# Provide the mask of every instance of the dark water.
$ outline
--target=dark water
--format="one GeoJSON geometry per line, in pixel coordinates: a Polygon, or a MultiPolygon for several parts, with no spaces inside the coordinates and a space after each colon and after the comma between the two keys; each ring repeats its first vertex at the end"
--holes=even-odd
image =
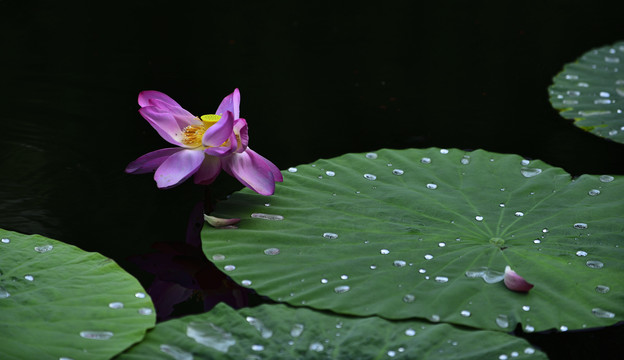
{"type": "MultiPolygon", "coordinates": [[[[596,3],[553,1],[547,3],[495,2],[356,2],[199,2],[134,1],[121,5],[80,1],[5,1],[0,1],[0,183],[0,227],[25,233],[37,233],[110,256],[149,287],[154,277],[129,258],[154,251],[151,244],[162,242],[184,242],[191,210],[204,196],[204,190],[189,183],[166,191],[158,190],[150,175],[127,175],[123,171],[128,162],[143,154],[167,145],[137,112],[136,95],[147,88],[166,92],[194,114],[213,113],[222,98],[238,86],[242,94],[241,112],[250,125],[250,146],[282,168],[351,152],[371,151],[379,148],[440,147],[488,150],[538,158],[575,174],[624,174],[624,147],[576,129],[549,106],[547,88],[561,67],[590,49],[624,39],[624,26],[620,2],[596,3]]],[[[533,335],[533,341],[548,351],[552,359],[607,354],[599,348],[617,346],[609,341],[622,335],[622,327],[579,334],[533,335]]],[[[224,278],[212,284],[222,298],[239,307],[250,301],[224,278]]],[[[220,198],[242,186],[222,174],[212,188],[212,197],[220,198]]],[[[216,276],[208,267],[202,271],[216,276]]]]}

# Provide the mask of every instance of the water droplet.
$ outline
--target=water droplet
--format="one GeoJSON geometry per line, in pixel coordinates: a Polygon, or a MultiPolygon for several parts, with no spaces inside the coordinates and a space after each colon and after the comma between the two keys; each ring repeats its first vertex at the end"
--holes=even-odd
{"type": "Polygon", "coordinates": [[[600,181],[604,183],[606,183],[610,182],[614,180],[614,177],[609,175],[601,175],[599,178],[600,181]]]}
{"type": "Polygon", "coordinates": [[[585,223],[576,223],[572,226],[576,229],[587,229],[588,225],[585,223]]]}
{"type": "Polygon", "coordinates": [[[198,322],[192,321],[187,326],[186,335],[200,344],[214,349],[223,353],[228,351],[229,347],[233,346],[236,342],[231,333],[226,332],[225,330],[209,322],[198,322]]]}
{"type": "Polygon", "coordinates": [[[579,96],[582,94],[578,91],[574,90],[568,90],[566,93],[567,95],[572,96],[579,96]]]}
{"type": "Polygon", "coordinates": [[[434,314],[430,316],[429,319],[432,322],[439,322],[440,320],[440,316],[436,314],[434,314]]]}
{"type": "Polygon", "coordinates": [[[538,244],[542,243],[541,242],[541,240],[537,239],[533,240],[533,243],[538,244]]]}
{"type": "Polygon", "coordinates": [[[524,329],[527,333],[535,332],[533,331],[535,330],[533,326],[527,324],[524,329]]]}
{"type": "Polygon", "coordinates": [[[257,344],[253,344],[251,347],[252,350],[255,351],[259,352],[264,350],[264,346],[262,345],[257,344]]]}
{"type": "Polygon", "coordinates": [[[282,220],[285,218],[281,215],[273,214],[255,213],[252,213],[251,216],[252,218],[268,220],[282,220]]]}
{"type": "Polygon", "coordinates": [[[220,261],[225,260],[225,255],[221,254],[214,254],[212,257],[213,260],[216,261],[220,261]]]}
{"type": "Polygon", "coordinates": [[[296,323],[296,324],[293,325],[291,329],[290,334],[293,337],[299,337],[302,333],[304,329],[304,326],[305,325],[296,323]]]}
{"type": "Polygon", "coordinates": [[[137,298],[141,298],[141,299],[146,297],[146,294],[142,292],[137,292],[136,294],[135,292],[135,297],[137,298]]]}
{"type": "Polygon", "coordinates": [[[382,255],[386,255],[389,254],[390,251],[387,249],[381,249],[380,252],[382,255]]]}
{"type": "Polygon", "coordinates": [[[394,266],[397,267],[402,267],[406,266],[406,262],[402,260],[395,260],[393,263],[394,266]]]}
{"type": "Polygon", "coordinates": [[[371,159],[377,159],[378,155],[375,153],[368,153],[364,156],[366,156],[366,158],[371,159]]]}
{"type": "Polygon", "coordinates": [[[508,360],[508,356],[506,354],[502,354],[500,355],[499,355],[498,359],[501,360],[508,360]]]}
{"type": "Polygon", "coordinates": [[[232,271],[236,269],[235,265],[226,265],[225,267],[224,265],[224,270],[227,271],[232,271]]]}
{"type": "Polygon", "coordinates": [[[507,328],[509,325],[508,317],[507,316],[503,314],[499,314],[496,319],[496,323],[499,327],[503,328],[507,328]]]}
{"type": "Polygon", "coordinates": [[[423,274],[426,273],[426,269],[421,268],[420,270],[419,268],[419,273],[423,274]]]}
{"type": "Polygon", "coordinates": [[[576,252],[576,256],[586,256],[589,254],[586,251],[580,250],[576,252]]]}
{"type": "Polygon", "coordinates": [[[334,288],[334,291],[337,293],[344,293],[350,290],[350,287],[347,285],[342,285],[334,288]]]}
{"type": "Polygon", "coordinates": [[[347,280],[348,279],[348,275],[344,274],[339,277],[343,280],[347,280]]]}
{"type": "Polygon", "coordinates": [[[593,260],[588,260],[586,263],[587,266],[594,269],[599,269],[603,267],[604,265],[601,261],[593,260]]]}
{"type": "Polygon", "coordinates": [[[280,252],[281,251],[277,248],[268,248],[263,251],[265,255],[278,255],[280,252]]]}
{"type": "Polygon", "coordinates": [[[530,354],[534,354],[535,353],[535,349],[531,348],[532,347],[528,347],[524,349],[524,353],[530,355],[530,354]]]}
{"type": "Polygon", "coordinates": [[[376,180],[376,176],[372,174],[368,174],[368,173],[363,175],[366,179],[371,181],[376,180]]]}
{"type": "Polygon", "coordinates": [[[415,336],[416,332],[414,329],[410,328],[409,328],[405,330],[405,335],[409,336],[412,337],[410,336],[415,336]]]}
{"type": "Polygon", "coordinates": [[[111,338],[114,334],[112,332],[106,331],[80,331],[80,336],[86,339],[97,340],[107,340],[111,338]]]}
{"type": "Polygon", "coordinates": [[[112,302],[107,306],[112,309],[122,309],[124,306],[125,305],[121,302],[112,302]]]}
{"type": "Polygon", "coordinates": [[[432,183],[428,183],[426,186],[428,189],[433,190],[437,189],[438,186],[437,185],[432,183]]]}
{"type": "Polygon", "coordinates": [[[593,189],[588,192],[588,194],[591,196],[596,196],[600,194],[600,190],[596,189],[593,189]]]}
{"type": "Polygon", "coordinates": [[[311,344],[310,343],[309,349],[313,351],[320,352],[321,352],[324,350],[324,346],[320,343],[319,342],[315,342],[311,344]]]}
{"type": "Polygon", "coordinates": [[[568,74],[566,74],[565,77],[565,79],[570,80],[576,80],[578,79],[578,75],[568,74]]]}
{"type": "Polygon", "coordinates": [[[411,303],[415,300],[415,296],[412,294],[407,294],[403,297],[403,301],[406,303],[411,303]]]}
{"type": "Polygon", "coordinates": [[[252,283],[252,281],[247,279],[244,280],[242,280],[241,283],[243,286],[250,286],[252,283]]]}
{"type": "Polygon", "coordinates": [[[474,217],[476,218],[475,219],[478,221],[482,221],[484,219],[483,216],[478,215],[474,217]]]}
{"type": "Polygon", "coordinates": [[[597,99],[593,101],[593,103],[598,105],[605,104],[610,104],[613,102],[609,99],[597,99]]]}
{"type": "Polygon", "coordinates": [[[578,85],[576,86],[583,87],[589,87],[589,84],[585,82],[580,82],[576,84],[578,85]]]}
{"type": "Polygon", "coordinates": [[[448,277],[442,276],[436,276],[435,279],[435,281],[441,283],[445,283],[449,281],[448,277]]]}
{"type": "Polygon", "coordinates": [[[0,286],[0,299],[8,298],[10,295],[10,294],[4,287],[0,286]]]}
{"type": "Polygon", "coordinates": [[[593,307],[592,312],[596,317],[601,318],[614,318],[615,316],[615,314],[606,310],[598,308],[594,308],[593,307]]]}
{"type": "Polygon", "coordinates": [[[438,243],[438,246],[441,247],[445,247],[446,245],[446,243],[442,242],[438,243]]]}
{"type": "Polygon", "coordinates": [[[153,312],[154,311],[150,308],[141,308],[137,310],[140,315],[151,315],[153,312]]]}
{"type": "Polygon", "coordinates": [[[550,231],[546,228],[544,228],[543,230],[542,228],[542,233],[547,233],[550,231]]]}
{"type": "Polygon", "coordinates": [[[577,105],[578,103],[578,101],[576,100],[566,99],[562,101],[564,103],[562,104],[569,105],[577,105]]]}
{"type": "Polygon", "coordinates": [[[34,277],[31,275],[25,275],[24,278],[25,280],[30,281],[34,281],[34,277]]]}
{"type": "Polygon", "coordinates": [[[322,280],[321,278],[321,283],[325,284],[328,283],[328,279],[324,278],[322,280]]]}
{"type": "Polygon", "coordinates": [[[335,233],[327,232],[322,234],[323,237],[329,239],[334,239],[338,238],[338,235],[335,233]]]}
{"type": "Polygon", "coordinates": [[[614,129],[615,130],[610,130],[608,133],[609,136],[613,136],[617,135],[618,131],[614,129]]]}
{"type": "Polygon", "coordinates": [[[487,283],[491,284],[499,282],[504,279],[504,273],[492,270],[485,267],[481,267],[474,270],[466,271],[465,276],[469,278],[481,278],[487,283]]]}
{"type": "Polygon", "coordinates": [[[395,169],[391,172],[395,175],[403,175],[404,173],[404,171],[400,169],[395,169]]]}
{"type": "Polygon", "coordinates": [[[2,238],[1,241],[1,242],[6,244],[10,243],[10,239],[6,238],[2,238]]]}
{"type": "Polygon", "coordinates": [[[175,346],[166,344],[161,344],[160,347],[160,351],[171,356],[173,359],[178,360],[193,360],[193,355],[175,346]]]}
{"type": "Polygon", "coordinates": [[[447,149],[440,149],[440,153],[443,154],[448,154],[449,152],[449,150],[447,149]]]}
{"type": "Polygon", "coordinates": [[[433,255],[429,254],[427,254],[423,257],[427,260],[429,260],[433,259],[433,255]]]}
{"type": "Polygon", "coordinates": [[[610,291],[610,288],[608,286],[604,285],[597,285],[595,289],[596,291],[596,292],[604,294],[610,291]]]}
{"type": "Polygon", "coordinates": [[[523,167],[521,169],[521,173],[523,176],[528,178],[533,177],[538,175],[543,171],[539,168],[535,168],[523,167]]]}
{"type": "Polygon", "coordinates": [[[577,113],[581,116],[587,117],[592,116],[598,116],[607,115],[611,114],[611,111],[607,110],[596,110],[584,111],[582,110],[577,113]]]}
{"type": "Polygon", "coordinates": [[[504,208],[505,206],[505,204],[504,203],[500,203],[499,206],[499,207],[504,208]]]}
{"type": "Polygon", "coordinates": [[[264,325],[262,321],[254,317],[248,316],[247,315],[246,320],[246,321],[260,332],[262,337],[266,339],[272,337],[273,333],[273,331],[269,329],[264,325]]]}
{"type": "Polygon", "coordinates": [[[518,217],[520,217],[524,216],[524,213],[519,211],[516,211],[514,215],[518,217]]]}
{"type": "Polygon", "coordinates": [[[295,173],[299,170],[295,167],[290,167],[289,166],[288,171],[292,173],[295,173]]]}
{"type": "Polygon", "coordinates": [[[464,165],[468,165],[470,162],[470,156],[466,155],[465,155],[460,159],[460,163],[464,165]]]}
{"type": "Polygon", "coordinates": [[[328,170],[328,171],[325,172],[326,175],[331,177],[335,176],[335,172],[333,171],[328,170]]]}
{"type": "Polygon", "coordinates": [[[525,311],[530,311],[530,306],[526,305],[525,305],[523,307],[522,305],[522,310],[525,311]]]}
{"type": "Polygon", "coordinates": [[[564,332],[568,330],[568,327],[564,325],[562,325],[561,327],[560,325],[560,329],[563,333],[564,332]]]}
{"type": "Polygon", "coordinates": [[[370,269],[373,270],[377,269],[377,266],[376,265],[372,265],[371,264],[370,269]]]}
{"type": "Polygon", "coordinates": [[[619,57],[615,57],[605,56],[604,61],[608,63],[618,63],[620,62],[620,58],[619,57]]]}
{"type": "Polygon", "coordinates": [[[41,253],[45,253],[50,251],[53,249],[53,245],[51,245],[47,244],[49,245],[38,246],[34,248],[35,251],[41,253]]]}
{"type": "Polygon", "coordinates": [[[469,317],[471,316],[471,312],[467,310],[462,310],[460,313],[461,316],[465,317],[469,317]]]}

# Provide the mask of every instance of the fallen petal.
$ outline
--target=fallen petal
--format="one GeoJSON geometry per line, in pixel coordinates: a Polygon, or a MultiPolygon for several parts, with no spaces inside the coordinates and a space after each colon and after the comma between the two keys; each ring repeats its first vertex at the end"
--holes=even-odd
{"type": "Polygon", "coordinates": [[[510,266],[506,266],[504,274],[504,283],[508,289],[519,292],[527,292],[532,289],[534,285],[529,283],[523,278],[510,268],[510,266]]]}
{"type": "Polygon", "coordinates": [[[222,227],[232,228],[231,225],[237,224],[241,220],[237,218],[228,219],[220,218],[208,215],[204,215],[204,218],[207,223],[216,228],[224,228],[222,227]]]}

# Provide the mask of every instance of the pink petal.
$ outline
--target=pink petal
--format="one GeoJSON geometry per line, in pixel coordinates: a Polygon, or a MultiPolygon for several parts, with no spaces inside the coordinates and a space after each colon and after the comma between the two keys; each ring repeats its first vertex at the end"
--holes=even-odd
{"type": "Polygon", "coordinates": [[[204,134],[202,140],[202,144],[205,146],[209,146],[214,147],[219,146],[225,142],[232,135],[233,127],[233,115],[231,111],[227,111],[215,124],[208,128],[204,134]]]}
{"type": "Polygon", "coordinates": [[[194,176],[194,183],[202,185],[209,185],[214,181],[221,171],[221,162],[218,157],[210,156],[204,156],[204,159],[200,167],[197,171],[194,176]]]}
{"type": "Polygon", "coordinates": [[[204,220],[210,225],[216,228],[220,228],[233,225],[239,223],[241,219],[237,218],[234,218],[230,219],[214,217],[215,216],[204,215],[204,220]]]}
{"type": "MultiPolygon", "coordinates": [[[[244,153],[235,153],[222,159],[223,168],[226,172],[240,181],[244,185],[254,191],[262,195],[273,195],[275,187],[275,180],[272,169],[270,165],[274,165],[250,149],[248,148],[244,153]]],[[[280,180],[281,182],[281,173],[280,180]]]]}
{"type": "Polygon", "coordinates": [[[231,132],[229,140],[229,145],[227,146],[220,146],[212,147],[204,149],[204,152],[208,155],[220,157],[223,157],[228,155],[236,150],[236,138],[233,132],[232,134],[231,132]]]}
{"type": "Polygon", "coordinates": [[[151,100],[150,101],[151,106],[155,107],[164,112],[169,112],[178,122],[179,127],[183,128],[189,125],[200,125],[201,121],[196,117],[186,110],[178,106],[173,106],[162,101],[157,99],[151,100]]]}
{"type": "Polygon", "coordinates": [[[165,160],[182,149],[183,148],[165,148],[148,153],[138,158],[132,162],[126,167],[125,172],[129,173],[138,174],[146,173],[155,171],[165,160]]]}
{"type": "Polygon", "coordinates": [[[150,100],[159,100],[168,104],[171,106],[182,107],[170,97],[164,93],[157,91],[149,90],[147,91],[143,91],[139,94],[138,98],[138,102],[141,107],[150,106],[150,100]]]}
{"type": "Polygon", "coordinates": [[[233,113],[235,119],[239,119],[240,93],[237,87],[232,94],[230,94],[223,99],[216,112],[217,115],[223,115],[227,110],[233,113]]]}
{"type": "Polygon", "coordinates": [[[198,150],[182,149],[182,150],[172,155],[164,161],[156,171],[154,177],[158,187],[164,189],[173,187],[181,183],[195,173],[201,165],[205,156],[202,150],[198,150]]]}
{"type": "Polygon", "coordinates": [[[183,146],[179,139],[181,139],[182,131],[177,121],[172,114],[165,110],[153,106],[149,106],[139,109],[140,114],[145,118],[164,140],[174,145],[183,146]]]}
{"type": "Polygon", "coordinates": [[[532,289],[534,285],[529,283],[525,280],[508,266],[506,266],[504,274],[504,285],[511,290],[519,292],[527,292],[532,289]]]}
{"type": "Polygon", "coordinates": [[[249,141],[248,128],[245,119],[240,118],[235,120],[233,130],[235,134],[239,135],[240,143],[237,148],[236,152],[240,153],[246,150],[249,141]]]}

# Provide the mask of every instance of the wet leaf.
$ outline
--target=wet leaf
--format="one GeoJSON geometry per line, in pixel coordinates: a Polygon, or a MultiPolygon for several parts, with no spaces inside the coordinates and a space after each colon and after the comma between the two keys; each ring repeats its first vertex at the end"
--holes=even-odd
{"type": "Polygon", "coordinates": [[[155,315],[152,303],[137,280],[124,271],[113,261],[97,253],[86,252],[67,244],[38,235],[25,235],[0,229],[0,359],[108,359],[142,339],[146,330],[155,324],[155,315]]]}
{"type": "Polygon", "coordinates": [[[421,318],[491,330],[512,331],[519,322],[527,332],[551,329],[576,329],[609,325],[624,319],[624,261],[624,202],[624,177],[584,175],[574,180],[564,171],[537,160],[529,161],[517,156],[478,151],[432,149],[384,150],[369,154],[349,154],[284,171],[285,180],[270,199],[242,190],[216,206],[215,216],[242,219],[238,229],[224,231],[205,226],[202,233],[203,252],[221,269],[236,281],[278,301],[359,316],[376,315],[391,319],[421,318]],[[528,294],[509,291],[502,282],[505,266],[509,266],[535,287],[528,294]]]}
{"type": "Polygon", "coordinates": [[[575,125],[598,136],[610,139],[620,143],[624,143],[624,109],[622,105],[624,101],[624,73],[620,72],[624,63],[624,41],[612,45],[594,49],[584,54],[573,63],[566,64],[561,72],[554,77],[554,83],[549,87],[550,100],[554,108],[560,111],[564,118],[574,120],[575,125]]]}
{"type": "Polygon", "coordinates": [[[119,360],[164,359],[198,359],[371,359],[378,358],[415,359],[476,359],[491,358],[546,359],[545,354],[532,347],[525,340],[498,332],[462,330],[448,324],[432,324],[416,321],[391,322],[378,317],[352,318],[318,312],[305,308],[291,308],[284,305],[263,305],[253,308],[246,308],[236,311],[222,303],[209,312],[160,323],[147,335],[145,340],[120,356],[119,360]]]}

